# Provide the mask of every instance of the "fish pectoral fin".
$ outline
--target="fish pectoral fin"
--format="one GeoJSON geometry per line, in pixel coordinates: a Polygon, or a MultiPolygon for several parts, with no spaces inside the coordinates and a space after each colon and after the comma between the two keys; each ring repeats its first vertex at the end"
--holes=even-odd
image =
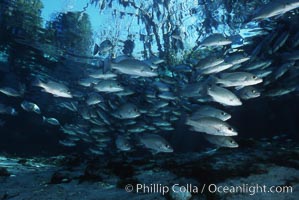
{"type": "Polygon", "coordinates": [[[283,16],[285,14],[283,13],[281,14],[280,14],[274,17],[275,20],[277,20],[283,16]]]}
{"type": "Polygon", "coordinates": [[[150,150],[150,151],[153,156],[158,154],[160,152],[155,150],[150,150]]]}

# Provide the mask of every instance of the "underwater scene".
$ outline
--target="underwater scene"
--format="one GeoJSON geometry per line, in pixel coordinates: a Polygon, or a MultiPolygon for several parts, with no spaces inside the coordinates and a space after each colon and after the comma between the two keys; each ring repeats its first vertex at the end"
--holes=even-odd
{"type": "Polygon", "coordinates": [[[185,200],[299,200],[299,0],[68,0],[0,0],[0,200],[185,200]]]}

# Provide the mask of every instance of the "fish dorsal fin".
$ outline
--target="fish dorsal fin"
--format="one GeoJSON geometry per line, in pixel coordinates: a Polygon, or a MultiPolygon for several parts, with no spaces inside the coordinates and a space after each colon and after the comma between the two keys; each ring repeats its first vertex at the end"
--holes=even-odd
{"type": "Polygon", "coordinates": [[[245,87],[243,86],[236,86],[235,89],[237,90],[239,90],[245,87]]]}

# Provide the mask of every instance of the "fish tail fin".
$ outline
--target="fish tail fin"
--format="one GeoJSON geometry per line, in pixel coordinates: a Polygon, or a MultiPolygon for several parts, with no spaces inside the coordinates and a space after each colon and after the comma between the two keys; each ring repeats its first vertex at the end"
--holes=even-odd
{"type": "Polygon", "coordinates": [[[205,70],[203,69],[198,69],[196,72],[198,77],[199,76],[205,75],[204,72],[205,74],[205,70]]]}
{"type": "Polygon", "coordinates": [[[45,123],[46,123],[46,119],[48,119],[44,116],[42,116],[42,122],[45,123]]]}
{"type": "Polygon", "coordinates": [[[210,75],[207,81],[209,85],[210,83],[210,85],[220,83],[220,79],[214,75],[210,75]]]}
{"type": "Polygon", "coordinates": [[[111,70],[112,67],[111,64],[110,60],[106,58],[104,61],[103,72],[104,73],[105,73],[111,70]]]}
{"type": "Polygon", "coordinates": [[[14,116],[18,115],[18,112],[14,109],[16,108],[11,108],[10,110],[10,114],[14,116]]]}
{"type": "MultiPolygon", "coordinates": [[[[90,88],[95,88],[96,84],[95,83],[91,83],[90,86],[90,88]]],[[[87,100],[87,97],[85,97],[85,100],[87,100]]]]}
{"type": "Polygon", "coordinates": [[[95,55],[99,53],[99,46],[96,44],[95,44],[93,52],[93,55],[95,55]]]}
{"type": "Polygon", "coordinates": [[[189,115],[185,118],[184,122],[186,125],[190,125],[190,115],[189,115]]]}
{"type": "Polygon", "coordinates": [[[33,79],[32,85],[35,86],[40,87],[42,83],[37,77],[34,81],[33,79]]]}

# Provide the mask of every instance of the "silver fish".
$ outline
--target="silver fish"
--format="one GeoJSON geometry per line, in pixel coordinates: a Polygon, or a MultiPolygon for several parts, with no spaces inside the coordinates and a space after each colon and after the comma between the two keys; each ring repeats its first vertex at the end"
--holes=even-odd
{"type": "Polygon", "coordinates": [[[208,74],[212,74],[221,72],[230,68],[234,65],[230,63],[226,63],[224,62],[222,63],[221,63],[217,65],[212,67],[207,67],[209,68],[199,70],[200,73],[203,74],[207,75],[208,74]]]}
{"type": "Polygon", "coordinates": [[[75,141],[73,141],[69,139],[64,139],[66,140],[59,140],[59,144],[60,144],[67,147],[72,147],[76,146],[76,145],[75,141]]]}
{"type": "Polygon", "coordinates": [[[225,37],[222,34],[216,33],[214,34],[213,34],[209,36],[202,41],[200,45],[206,47],[219,46],[223,46],[231,44],[232,42],[231,40],[225,37]]]}
{"type": "Polygon", "coordinates": [[[251,86],[246,86],[248,87],[245,87],[237,91],[237,95],[242,99],[246,100],[259,97],[261,94],[258,90],[251,86]]]}
{"type": "Polygon", "coordinates": [[[84,79],[80,79],[78,82],[79,85],[86,87],[91,87],[91,86],[96,84],[100,81],[98,79],[92,78],[82,78],[84,79]]]}
{"type": "Polygon", "coordinates": [[[94,70],[91,72],[89,72],[88,76],[92,77],[90,78],[101,79],[113,79],[117,77],[117,75],[113,73],[104,73],[100,70],[94,70]]]}
{"type": "Polygon", "coordinates": [[[224,62],[224,59],[220,56],[209,56],[205,58],[200,60],[197,64],[196,67],[197,68],[201,70],[205,70],[209,68],[211,68],[220,64],[224,62]]]}
{"type": "Polygon", "coordinates": [[[125,59],[117,63],[111,63],[111,68],[116,70],[120,72],[120,73],[137,76],[140,77],[153,77],[159,75],[147,64],[139,60],[133,59],[125,59]]]}
{"type": "Polygon", "coordinates": [[[272,48],[272,52],[270,49],[270,53],[274,53],[278,51],[286,42],[290,34],[288,31],[283,32],[280,36],[281,37],[278,37],[274,44],[272,48]]]}
{"type": "Polygon", "coordinates": [[[218,136],[206,134],[204,134],[204,138],[211,143],[221,147],[224,147],[235,148],[239,147],[238,143],[236,143],[236,142],[232,137],[226,136],[218,136]]]}
{"type": "Polygon", "coordinates": [[[40,108],[34,103],[30,102],[24,100],[21,104],[21,107],[26,111],[30,112],[34,112],[38,114],[41,114],[40,108]]]}
{"type": "Polygon", "coordinates": [[[211,117],[203,117],[195,119],[193,119],[190,117],[186,119],[186,124],[192,126],[192,128],[191,130],[198,132],[200,132],[213,135],[228,136],[235,136],[238,134],[235,129],[225,122],[217,118],[211,117]]]}
{"type": "Polygon", "coordinates": [[[94,89],[100,92],[104,92],[108,93],[117,92],[123,91],[124,89],[122,85],[116,81],[112,80],[104,80],[98,83],[98,84],[94,86],[94,89]]]}
{"type": "Polygon", "coordinates": [[[261,7],[257,12],[253,18],[253,20],[261,20],[276,16],[281,15],[282,15],[287,12],[296,8],[299,7],[299,1],[297,0],[285,0],[283,1],[279,0],[275,0],[261,7]]]}
{"type": "Polygon", "coordinates": [[[117,148],[121,151],[130,151],[132,148],[130,144],[130,143],[126,137],[120,135],[118,136],[117,137],[115,143],[117,148]]]}
{"type": "Polygon", "coordinates": [[[140,116],[140,113],[138,109],[134,104],[130,103],[126,103],[119,107],[116,111],[112,113],[113,116],[120,119],[129,119],[136,118],[140,116]]]}
{"type": "Polygon", "coordinates": [[[99,94],[97,93],[90,93],[88,96],[88,98],[86,100],[87,105],[94,105],[100,103],[104,101],[103,97],[99,94]]]}
{"type": "Polygon", "coordinates": [[[286,63],[281,66],[275,71],[274,78],[277,79],[278,79],[284,75],[289,69],[295,65],[295,62],[289,62],[287,63],[286,63]]]}
{"type": "Polygon", "coordinates": [[[54,118],[48,118],[44,116],[43,117],[43,122],[56,126],[60,126],[60,124],[58,120],[54,118]]]}
{"type": "Polygon", "coordinates": [[[45,90],[43,91],[51,94],[55,96],[53,97],[61,97],[68,98],[72,98],[72,95],[68,87],[61,83],[55,82],[50,80],[45,83],[40,81],[41,80],[37,80],[32,84],[35,86],[41,87],[45,90]]]}
{"type": "Polygon", "coordinates": [[[100,43],[100,45],[95,44],[93,52],[93,55],[95,55],[99,53],[99,54],[103,54],[109,52],[111,49],[112,51],[113,45],[111,41],[107,39],[100,43]]]}
{"type": "Polygon", "coordinates": [[[207,91],[208,95],[212,97],[213,100],[227,106],[238,106],[242,105],[242,103],[238,97],[235,94],[228,90],[224,88],[214,85],[209,87],[208,87],[207,91]]]}
{"type": "Polygon", "coordinates": [[[243,53],[242,53],[236,52],[238,53],[229,54],[228,57],[227,56],[224,60],[225,62],[233,65],[237,65],[245,62],[249,60],[250,58],[250,57],[243,53]]]}
{"type": "Polygon", "coordinates": [[[0,92],[8,96],[15,97],[21,97],[24,93],[25,92],[15,90],[14,88],[8,87],[1,87],[0,90],[0,92]]]}
{"type": "Polygon", "coordinates": [[[159,135],[153,134],[143,134],[143,135],[139,137],[141,143],[147,148],[152,150],[157,153],[162,152],[168,153],[173,152],[173,148],[170,145],[164,138],[159,135]]]}
{"type": "Polygon", "coordinates": [[[219,109],[209,106],[202,106],[196,111],[192,113],[191,118],[194,119],[202,117],[212,117],[217,118],[223,121],[225,121],[231,118],[231,115],[219,109]]]}
{"type": "Polygon", "coordinates": [[[245,72],[233,72],[231,73],[223,73],[219,75],[219,78],[216,78],[216,83],[221,84],[221,86],[225,87],[229,87],[244,86],[255,85],[262,82],[263,81],[262,78],[257,77],[256,75],[251,73],[245,72]]]}

